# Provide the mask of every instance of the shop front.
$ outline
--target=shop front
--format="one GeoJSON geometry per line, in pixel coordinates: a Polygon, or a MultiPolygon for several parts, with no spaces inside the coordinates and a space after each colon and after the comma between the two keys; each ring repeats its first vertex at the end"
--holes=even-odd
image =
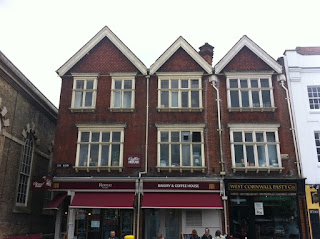
{"type": "Polygon", "coordinates": [[[201,237],[204,234],[205,228],[209,228],[213,234],[217,229],[222,230],[224,220],[223,215],[223,206],[220,194],[220,180],[215,180],[207,181],[184,179],[177,181],[170,179],[144,179],[141,181],[142,193],[142,209],[144,221],[142,229],[143,238],[147,239],[155,239],[160,232],[166,239],[177,239],[181,238],[181,234],[191,233],[194,228],[201,237]]]}
{"type": "Polygon", "coordinates": [[[225,180],[226,191],[228,198],[228,205],[229,217],[230,233],[233,237],[243,239],[247,238],[254,239],[299,238],[304,238],[302,231],[306,225],[301,226],[304,216],[304,207],[298,205],[303,205],[303,198],[305,194],[304,187],[304,180],[264,180],[260,179],[250,180],[245,179],[233,180],[225,180]]]}
{"type": "Polygon", "coordinates": [[[60,198],[60,202],[55,199],[50,203],[58,208],[57,209],[56,226],[55,239],[67,238],[88,239],[107,239],[110,235],[110,231],[115,231],[118,238],[124,238],[125,235],[134,235],[136,188],[136,180],[125,180],[87,179],[83,181],[80,179],[54,179],[53,190],[58,196],[54,198],[60,198]]]}

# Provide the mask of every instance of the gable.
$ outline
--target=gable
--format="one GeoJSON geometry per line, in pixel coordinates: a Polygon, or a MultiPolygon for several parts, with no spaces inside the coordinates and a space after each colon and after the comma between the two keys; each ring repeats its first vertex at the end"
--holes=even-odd
{"type": "Polygon", "coordinates": [[[79,73],[82,72],[91,73],[108,74],[111,72],[133,72],[138,70],[133,63],[106,37],[105,37],[94,47],[79,61],[68,71],[68,73],[75,72],[79,73]]]}
{"type": "Polygon", "coordinates": [[[185,51],[181,46],[157,71],[160,72],[182,72],[186,71],[190,72],[195,71],[199,72],[203,71],[203,68],[185,51]]]}
{"type": "Polygon", "coordinates": [[[232,59],[225,67],[223,70],[226,71],[262,71],[267,70],[269,71],[273,69],[247,47],[245,45],[232,59]]]}

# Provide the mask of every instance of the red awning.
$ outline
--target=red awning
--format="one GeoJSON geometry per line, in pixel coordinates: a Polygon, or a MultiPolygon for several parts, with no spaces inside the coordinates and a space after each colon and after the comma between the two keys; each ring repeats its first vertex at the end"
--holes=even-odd
{"type": "Polygon", "coordinates": [[[209,193],[144,193],[142,205],[142,208],[191,208],[196,209],[194,208],[203,209],[223,209],[221,198],[219,194],[209,193]]]}
{"type": "Polygon", "coordinates": [[[134,198],[135,194],[133,193],[114,193],[84,192],[77,192],[74,197],[70,206],[72,208],[133,208],[134,198]]]}
{"type": "Polygon", "coordinates": [[[66,197],[68,195],[65,193],[61,193],[63,194],[58,194],[43,208],[46,209],[53,209],[57,210],[59,206],[66,197]]]}

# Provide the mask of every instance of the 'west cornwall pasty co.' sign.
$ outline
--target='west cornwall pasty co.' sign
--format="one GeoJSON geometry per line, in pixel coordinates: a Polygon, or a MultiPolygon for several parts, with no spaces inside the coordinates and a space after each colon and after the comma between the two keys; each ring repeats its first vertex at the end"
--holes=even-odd
{"type": "Polygon", "coordinates": [[[229,191],[242,192],[253,192],[251,191],[258,192],[296,192],[297,190],[297,184],[295,183],[229,183],[228,185],[228,189],[229,191]]]}

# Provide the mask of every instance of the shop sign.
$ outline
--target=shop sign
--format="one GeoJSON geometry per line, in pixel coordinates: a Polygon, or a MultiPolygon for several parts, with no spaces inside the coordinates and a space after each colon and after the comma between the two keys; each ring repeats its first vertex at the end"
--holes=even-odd
{"type": "Polygon", "coordinates": [[[31,189],[33,191],[42,191],[53,188],[52,187],[52,177],[48,176],[44,176],[44,177],[32,180],[31,189]]]}
{"type": "Polygon", "coordinates": [[[134,154],[136,155],[128,155],[128,162],[127,167],[131,168],[140,167],[141,167],[141,155],[134,154]]]}
{"type": "Polygon", "coordinates": [[[255,215],[264,215],[264,211],[263,202],[256,202],[254,203],[255,209],[255,215]]]}
{"type": "Polygon", "coordinates": [[[68,168],[72,167],[72,164],[68,163],[57,163],[59,164],[55,164],[55,168],[68,168]]]}
{"type": "Polygon", "coordinates": [[[216,190],[220,190],[220,183],[216,182],[167,182],[144,182],[143,185],[144,190],[188,190],[192,191],[201,190],[209,190],[207,191],[216,190]]]}
{"type": "Polygon", "coordinates": [[[228,186],[228,191],[245,192],[296,192],[297,190],[297,184],[295,183],[229,183],[228,186]]]}
{"type": "Polygon", "coordinates": [[[83,182],[54,182],[53,185],[53,189],[96,189],[111,190],[115,190],[130,189],[135,190],[135,181],[125,182],[85,182],[81,181],[83,182]]]}

